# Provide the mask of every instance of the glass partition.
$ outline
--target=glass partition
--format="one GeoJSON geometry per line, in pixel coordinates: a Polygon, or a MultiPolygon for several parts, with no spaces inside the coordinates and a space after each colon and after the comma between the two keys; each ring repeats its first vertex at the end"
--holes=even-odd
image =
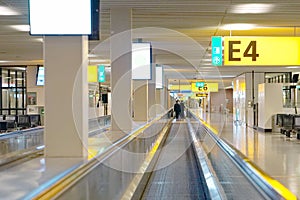
{"type": "Polygon", "coordinates": [[[26,89],[26,68],[22,67],[0,67],[0,86],[1,90],[0,95],[0,115],[21,115],[26,113],[26,103],[25,99],[26,89]]]}

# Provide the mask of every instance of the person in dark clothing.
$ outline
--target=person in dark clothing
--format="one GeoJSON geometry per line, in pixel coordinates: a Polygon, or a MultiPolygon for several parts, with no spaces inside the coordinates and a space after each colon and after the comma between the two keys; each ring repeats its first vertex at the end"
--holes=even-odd
{"type": "Polygon", "coordinates": [[[179,103],[179,100],[176,100],[176,104],[175,102],[174,107],[175,115],[176,119],[178,119],[181,111],[181,107],[179,103]]]}

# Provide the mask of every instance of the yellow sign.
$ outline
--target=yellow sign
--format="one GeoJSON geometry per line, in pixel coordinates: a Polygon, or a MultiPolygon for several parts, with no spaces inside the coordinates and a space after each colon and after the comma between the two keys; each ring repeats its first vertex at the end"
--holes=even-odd
{"type": "Polygon", "coordinates": [[[187,91],[191,90],[191,85],[169,85],[169,90],[177,90],[184,91],[182,90],[187,91]]]}
{"type": "Polygon", "coordinates": [[[88,82],[98,82],[97,75],[97,66],[88,66],[88,82]]]}
{"type": "Polygon", "coordinates": [[[194,92],[218,92],[218,83],[205,83],[203,87],[198,87],[197,88],[196,83],[192,83],[191,88],[193,93],[194,92]]]}
{"type": "Polygon", "coordinates": [[[209,94],[203,93],[196,93],[196,97],[207,97],[208,95],[209,94]]]}
{"type": "Polygon", "coordinates": [[[278,65],[280,66],[285,65],[300,65],[300,37],[224,37],[224,65],[250,65],[254,66],[271,65],[275,66],[278,65]]]}

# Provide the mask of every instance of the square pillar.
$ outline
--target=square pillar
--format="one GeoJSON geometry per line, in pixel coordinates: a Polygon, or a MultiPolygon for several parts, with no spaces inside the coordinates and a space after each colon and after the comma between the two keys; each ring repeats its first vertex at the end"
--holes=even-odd
{"type": "Polygon", "coordinates": [[[148,81],[146,80],[135,80],[133,81],[134,91],[134,104],[133,102],[134,120],[137,121],[148,121],[148,97],[149,99],[148,94],[149,90],[148,89],[148,81]]]}
{"type": "Polygon", "coordinates": [[[111,111],[111,131],[114,132],[125,133],[130,132],[132,128],[131,97],[132,93],[131,72],[132,47],[131,24],[131,8],[111,8],[111,36],[110,41],[111,73],[111,86],[112,90],[111,111]]]}
{"type": "Polygon", "coordinates": [[[87,36],[45,36],[44,41],[45,79],[45,157],[87,157],[88,139],[88,85],[87,80],[88,48],[88,40],[87,36]]]}

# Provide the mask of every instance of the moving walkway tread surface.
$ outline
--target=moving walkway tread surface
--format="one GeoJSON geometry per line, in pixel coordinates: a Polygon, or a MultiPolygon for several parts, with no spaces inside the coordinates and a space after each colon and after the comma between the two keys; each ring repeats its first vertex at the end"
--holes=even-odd
{"type": "Polygon", "coordinates": [[[239,200],[240,199],[246,200],[261,199],[266,199],[268,198],[261,195],[261,194],[253,185],[248,179],[239,169],[227,155],[216,145],[211,151],[208,156],[216,174],[223,189],[226,195],[227,199],[239,200]]]}
{"type": "Polygon", "coordinates": [[[180,199],[209,199],[207,194],[202,171],[198,168],[196,159],[192,148],[187,126],[185,122],[180,123],[176,122],[172,126],[164,148],[163,149],[158,159],[156,166],[157,170],[153,172],[144,191],[142,199],[180,199]]]}

